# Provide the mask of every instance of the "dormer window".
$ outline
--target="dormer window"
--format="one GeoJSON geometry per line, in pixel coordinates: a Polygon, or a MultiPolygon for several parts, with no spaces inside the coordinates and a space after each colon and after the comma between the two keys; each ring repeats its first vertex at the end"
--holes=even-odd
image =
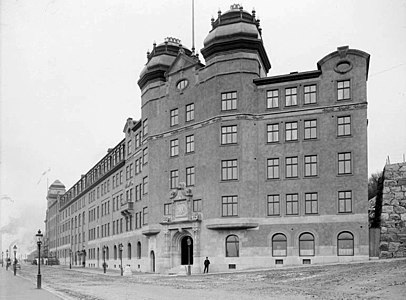
{"type": "Polygon", "coordinates": [[[178,90],[182,90],[186,88],[188,85],[188,81],[185,79],[180,80],[177,84],[176,87],[178,90]]]}

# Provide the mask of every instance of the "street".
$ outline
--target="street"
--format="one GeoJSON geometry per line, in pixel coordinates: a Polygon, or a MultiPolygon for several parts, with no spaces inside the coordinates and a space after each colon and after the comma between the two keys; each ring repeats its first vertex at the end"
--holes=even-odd
{"type": "MultiPolygon", "coordinates": [[[[41,266],[43,288],[67,300],[76,299],[94,300],[99,299],[190,299],[336,299],[403,299],[406,292],[406,259],[392,259],[348,264],[301,266],[303,267],[287,267],[279,269],[250,271],[216,274],[197,274],[189,277],[183,276],[172,276],[155,274],[135,273],[129,277],[121,277],[118,271],[107,270],[105,275],[102,270],[76,267],[71,269],[64,266],[41,266]]],[[[4,267],[2,271],[1,299],[35,299],[34,296],[29,298],[9,298],[3,295],[10,295],[10,289],[31,289],[31,293],[35,296],[37,266],[22,263],[22,268],[17,273],[17,279],[13,275],[11,271],[6,272],[4,267]],[[26,285],[9,284],[17,280],[22,281],[24,277],[26,285]],[[7,284],[3,284],[6,277],[7,284]]],[[[40,299],[58,299],[44,297],[40,299]]]]}

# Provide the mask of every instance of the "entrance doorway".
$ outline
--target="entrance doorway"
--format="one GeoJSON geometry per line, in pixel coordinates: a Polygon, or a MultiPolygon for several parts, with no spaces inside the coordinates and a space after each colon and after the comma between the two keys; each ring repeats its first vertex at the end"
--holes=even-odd
{"type": "Polygon", "coordinates": [[[193,265],[193,240],[191,237],[187,236],[186,236],[182,238],[181,243],[181,265],[188,265],[190,262],[190,265],[193,265]]]}
{"type": "Polygon", "coordinates": [[[150,255],[151,265],[151,272],[155,272],[155,256],[154,251],[151,251],[150,255]]]}

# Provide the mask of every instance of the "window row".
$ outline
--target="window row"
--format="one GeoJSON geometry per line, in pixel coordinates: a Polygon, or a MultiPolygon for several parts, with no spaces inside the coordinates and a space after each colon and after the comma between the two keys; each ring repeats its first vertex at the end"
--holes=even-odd
{"type": "MultiPolygon", "coordinates": [[[[188,122],[193,121],[195,117],[195,110],[194,103],[190,103],[185,106],[185,121],[188,122]]],[[[177,108],[170,110],[170,127],[175,126],[179,124],[179,109],[177,108]]]]}
{"type": "MultiPolygon", "coordinates": [[[[113,248],[113,259],[115,260],[123,258],[123,252],[127,254],[127,259],[132,259],[132,244],[130,243],[129,242],[125,248],[123,244],[119,243],[118,245],[114,245],[113,248]]],[[[108,246],[104,246],[101,248],[103,252],[103,259],[108,260],[110,259],[110,253],[109,248],[108,246]]],[[[136,257],[137,259],[141,259],[142,255],[142,251],[141,242],[139,241],[137,242],[136,251],[136,257]]],[[[90,256],[89,259],[91,259],[90,256]]],[[[94,256],[93,259],[95,258],[94,256]]]]}
{"type": "MultiPolygon", "coordinates": [[[[300,198],[299,193],[286,193],[283,199],[280,194],[275,194],[267,195],[267,216],[281,216],[284,212],[284,215],[299,215],[301,207],[304,211],[304,215],[319,214],[319,206],[320,200],[317,192],[309,192],[303,194],[302,201],[300,198]],[[284,210],[282,213],[282,207],[284,210]]],[[[225,217],[239,216],[239,210],[238,195],[228,195],[226,196],[222,196],[221,201],[222,216],[225,217]]],[[[337,198],[337,209],[338,213],[352,213],[353,209],[353,196],[351,190],[345,190],[343,191],[338,191],[337,198]]]]}
{"type": "MultiPolygon", "coordinates": [[[[352,174],[352,152],[342,152],[337,154],[337,175],[348,175],[352,174]]],[[[304,155],[303,160],[303,177],[314,177],[319,175],[318,156],[316,155],[304,155]]],[[[293,156],[291,157],[287,157],[284,159],[285,167],[284,171],[285,178],[299,178],[299,156],[293,156]]],[[[282,162],[280,158],[268,158],[267,161],[267,179],[281,179],[281,172],[282,162]]]]}
{"type": "MultiPolygon", "coordinates": [[[[342,231],[337,236],[337,256],[354,256],[354,237],[352,233],[347,231],[342,231]]],[[[315,239],[313,233],[305,232],[299,235],[298,241],[299,251],[299,256],[315,256],[315,239]]],[[[272,236],[272,257],[287,257],[288,242],[285,234],[281,233],[277,233],[272,236]]],[[[240,241],[238,235],[230,235],[226,237],[225,244],[225,257],[239,257],[240,249],[240,241]]]]}
{"type": "MultiPolygon", "coordinates": [[[[193,166],[186,168],[186,186],[194,186],[195,184],[195,167],[193,166]]],[[[179,170],[171,170],[170,173],[170,189],[174,189],[178,187],[179,185],[179,170]]]]}

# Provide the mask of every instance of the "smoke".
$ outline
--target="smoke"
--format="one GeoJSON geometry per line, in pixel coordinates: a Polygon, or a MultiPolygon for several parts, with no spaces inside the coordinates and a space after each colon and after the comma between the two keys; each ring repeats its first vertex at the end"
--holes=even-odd
{"type": "Polygon", "coordinates": [[[21,226],[21,220],[18,219],[20,218],[10,217],[9,219],[9,223],[0,228],[0,234],[5,234],[14,235],[18,233],[18,230],[21,226]]]}

